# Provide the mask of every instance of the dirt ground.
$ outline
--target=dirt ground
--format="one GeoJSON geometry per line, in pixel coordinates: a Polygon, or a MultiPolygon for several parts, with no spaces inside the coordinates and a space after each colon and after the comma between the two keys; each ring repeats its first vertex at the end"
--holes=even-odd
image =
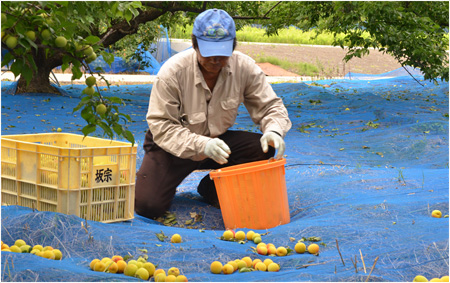
{"type": "MultiPolygon", "coordinates": [[[[260,57],[272,56],[287,60],[294,62],[306,62],[318,66],[322,66],[320,76],[323,77],[341,77],[349,72],[369,74],[379,74],[394,70],[402,66],[391,56],[375,50],[371,50],[369,55],[359,58],[355,58],[346,63],[342,60],[347,51],[339,47],[306,46],[284,45],[260,44],[254,44],[238,43],[236,50],[248,55],[255,59],[259,56],[260,57]]],[[[285,70],[267,63],[260,66],[266,74],[272,76],[294,76],[295,74],[289,72],[290,70],[285,70]]]]}
{"type": "MultiPolygon", "coordinates": [[[[236,50],[248,55],[256,60],[259,57],[265,57],[270,56],[294,62],[304,62],[319,66],[321,70],[318,78],[342,77],[349,72],[368,74],[379,74],[391,71],[401,67],[401,65],[391,56],[380,52],[376,50],[371,50],[370,54],[361,58],[355,58],[346,63],[342,60],[347,51],[337,47],[310,46],[270,44],[238,43],[236,50]]],[[[287,76],[292,77],[304,75],[294,73],[294,70],[285,70],[278,66],[273,65],[269,63],[257,63],[267,76],[287,76]]],[[[135,81],[121,81],[120,84],[135,84],[135,81]]],[[[62,84],[73,83],[84,83],[83,81],[77,82],[63,81],[62,84]]],[[[54,69],[55,74],[62,71],[54,69]]],[[[99,85],[106,85],[101,83],[99,85]]]]}

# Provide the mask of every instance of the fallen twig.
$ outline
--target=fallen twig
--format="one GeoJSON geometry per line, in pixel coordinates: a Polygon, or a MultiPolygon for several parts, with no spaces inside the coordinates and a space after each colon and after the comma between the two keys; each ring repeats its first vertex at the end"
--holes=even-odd
{"type": "Polygon", "coordinates": [[[355,260],[354,262],[351,256],[350,258],[355,268],[355,273],[359,272],[357,270],[357,258],[355,254],[355,260]]]}
{"type": "Polygon", "coordinates": [[[306,268],[310,266],[320,265],[328,263],[329,262],[319,262],[321,263],[306,264],[303,265],[296,268],[297,269],[306,268]]]}
{"type": "Polygon", "coordinates": [[[448,267],[449,265],[449,264],[444,257],[441,252],[438,248],[435,242],[433,242],[434,245],[439,254],[444,261],[447,265],[448,267]]]}
{"type": "Polygon", "coordinates": [[[374,269],[378,259],[379,259],[378,255],[377,258],[376,258],[369,274],[365,281],[366,282],[368,282],[369,278],[370,278],[371,274],[374,269]]]}
{"type": "Polygon", "coordinates": [[[341,253],[339,247],[338,241],[339,240],[335,239],[336,240],[336,244],[338,252],[340,256],[342,262],[345,267],[345,262],[344,261],[341,253]]]}
{"type": "Polygon", "coordinates": [[[360,252],[362,263],[363,263],[364,273],[368,273],[366,271],[366,266],[365,265],[363,256],[361,250],[359,250],[360,252]]]}

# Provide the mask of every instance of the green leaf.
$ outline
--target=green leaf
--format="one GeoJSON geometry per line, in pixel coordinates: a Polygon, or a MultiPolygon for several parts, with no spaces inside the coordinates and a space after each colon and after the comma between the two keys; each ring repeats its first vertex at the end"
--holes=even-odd
{"type": "Polygon", "coordinates": [[[123,131],[123,127],[119,124],[118,123],[114,123],[113,125],[113,129],[116,133],[118,136],[122,135],[123,131]]]}
{"type": "Polygon", "coordinates": [[[30,63],[32,67],[35,72],[37,70],[37,66],[36,65],[34,59],[31,54],[28,54],[24,57],[26,57],[26,61],[27,61],[29,65],[30,63]]]}
{"type": "Polygon", "coordinates": [[[68,5],[68,1],[55,1],[55,3],[65,7],[69,6],[68,5]]]}
{"type": "Polygon", "coordinates": [[[100,38],[96,36],[91,36],[93,35],[89,36],[85,38],[85,42],[90,45],[93,45],[100,41],[100,38]]]}
{"type": "Polygon", "coordinates": [[[108,136],[108,137],[113,138],[114,134],[113,136],[113,131],[111,129],[107,124],[103,122],[99,122],[98,124],[108,136]]]}
{"type": "Polygon", "coordinates": [[[95,131],[96,129],[96,125],[94,124],[91,124],[87,125],[81,130],[84,135],[85,136],[86,136],[95,131]]]}
{"type": "Polygon", "coordinates": [[[119,113],[119,115],[124,117],[125,118],[127,119],[125,120],[130,122],[131,121],[131,117],[128,115],[123,113],[119,113]]]}
{"type": "Polygon", "coordinates": [[[135,140],[133,134],[128,130],[127,130],[123,132],[123,135],[128,141],[132,143],[132,146],[134,146],[135,140]]]}
{"type": "Polygon", "coordinates": [[[114,58],[114,54],[106,52],[107,51],[102,51],[101,54],[106,63],[110,66],[112,66],[110,65],[114,62],[115,56],[114,58]]]}
{"type": "Polygon", "coordinates": [[[239,273],[250,272],[255,271],[257,270],[249,267],[241,267],[243,268],[239,269],[239,273]]]}
{"type": "Polygon", "coordinates": [[[36,49],[36,52],[38,48],[36,44],[34,43],[36,42],[34,42],[27,37],[25,38],[32,47],[36,49]]]}
{"type": "Polygon", "coordinates": [[[155,233],[156,237],[160,240],[158,241],[164,242],[165,238],[168,238],[168,236],[166,236],[163,232],[162,230],[161,233],[155,233]]]}
{"type": "Polygon", "coordinates": [[[72,59],[73,58],[67,55],[64,55],[62,59],[63,63],[61,67],[61,68],[63,72],[68,68],[69,68],[69,64],[71,63],[72,59]]]}
{"type": "Polygon", "coordinates": [[[312,236],[314,237],[309,237],[307,238],[303,237],[298,241],[300,242],[309,241],[314,242],[318,242],[322,240],[321,237],[320,237],[312,236]]]}
{"type": "Polygon", "coordinates": [[[27,83],[28,86],[31,81],[33,76],[33,70],[30,68],[23,68],[22,71],[21,75],[24,77],[27,83]]]}
{"type": "Polygon", "coordinates": [[[18,59],[11,65],[10,70],[15,76],[16,77],[20,75],[22,70],[23,63],[22,59],[18,59]]]}
{"type": "Polygon", "coordinates": [[[125,10],[125,15],[124,15],[126,20],[127,20],[128,23],[133,17],[133,16],[132,12],[128,9],[129,10],[125,10]]]}
{"type": "Polygon", "coordinates": [[[89,123],[94,123],[95,121],[96,116],[94,115],[91,107],[85,107],[81,112],[81,117],[89,123]]]}
{"type": "Polygon", "coordinates": [[[81,78],[83,74],[80,69],[79,67],[78,67],[74,64],[71,69],[72,73],[73,74],[71,79],[74,80],[80,79],[81,78]]]}
{"type": "Polygon", "coordinates": [[[121,98],[113,96],[108,97],[108,99],[113,103],[122,104],[123,102],[123,100],[121,98]]]}
{"type": "Polygon", "coordinates": [[[2,57],[2,61],[1,63],[2,67],[8,65],[10,61],[11,62],[14,58],[14,56],[9,52],[4,55],[4,57],[2,54],[3,59],[2,57]]]}

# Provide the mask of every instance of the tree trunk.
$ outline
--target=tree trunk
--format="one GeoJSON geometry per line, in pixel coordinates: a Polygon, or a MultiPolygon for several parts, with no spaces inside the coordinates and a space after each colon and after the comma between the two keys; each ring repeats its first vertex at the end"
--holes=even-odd
{"type": "Polygon", "coordinates": [[[23,75],[19,77],[16,94],[25,93],[60,93],[57,88],[56,88],[50,84],[50,74],[52,69],[62,64],[62,56],[60,52],[55,53],[46,57],[44,49],[38,49],[37,53],[33,54],[33,58],[36,65],[37,69],[33,74],[32,79],[28,85],[23,75]]]}
{"type": "Polygon", "coordinates": [[[20,76],[17,87],[16,94],[25,93],[60,93],[57,88],[53,87],[50,83],[50,71],[42,70],[38,66],[38,71],[33,76],[28,86],[24,77],[20,76]]]}

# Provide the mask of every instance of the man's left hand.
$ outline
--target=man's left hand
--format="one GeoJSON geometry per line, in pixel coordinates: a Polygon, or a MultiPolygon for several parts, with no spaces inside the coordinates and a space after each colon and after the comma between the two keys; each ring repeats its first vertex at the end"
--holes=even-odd
{"type": "Polygon", "coordinates": [[[275,148],[277,152],[275,158],[278,159],[282,158],[283,155],[285,150],[285,143],[282,137],[276,133],[275,132],[271,132],[269,131],[262,136],[260,140],[263,152],[267,153],[268,149],[268,145],[269,145],[275,148]]]}

